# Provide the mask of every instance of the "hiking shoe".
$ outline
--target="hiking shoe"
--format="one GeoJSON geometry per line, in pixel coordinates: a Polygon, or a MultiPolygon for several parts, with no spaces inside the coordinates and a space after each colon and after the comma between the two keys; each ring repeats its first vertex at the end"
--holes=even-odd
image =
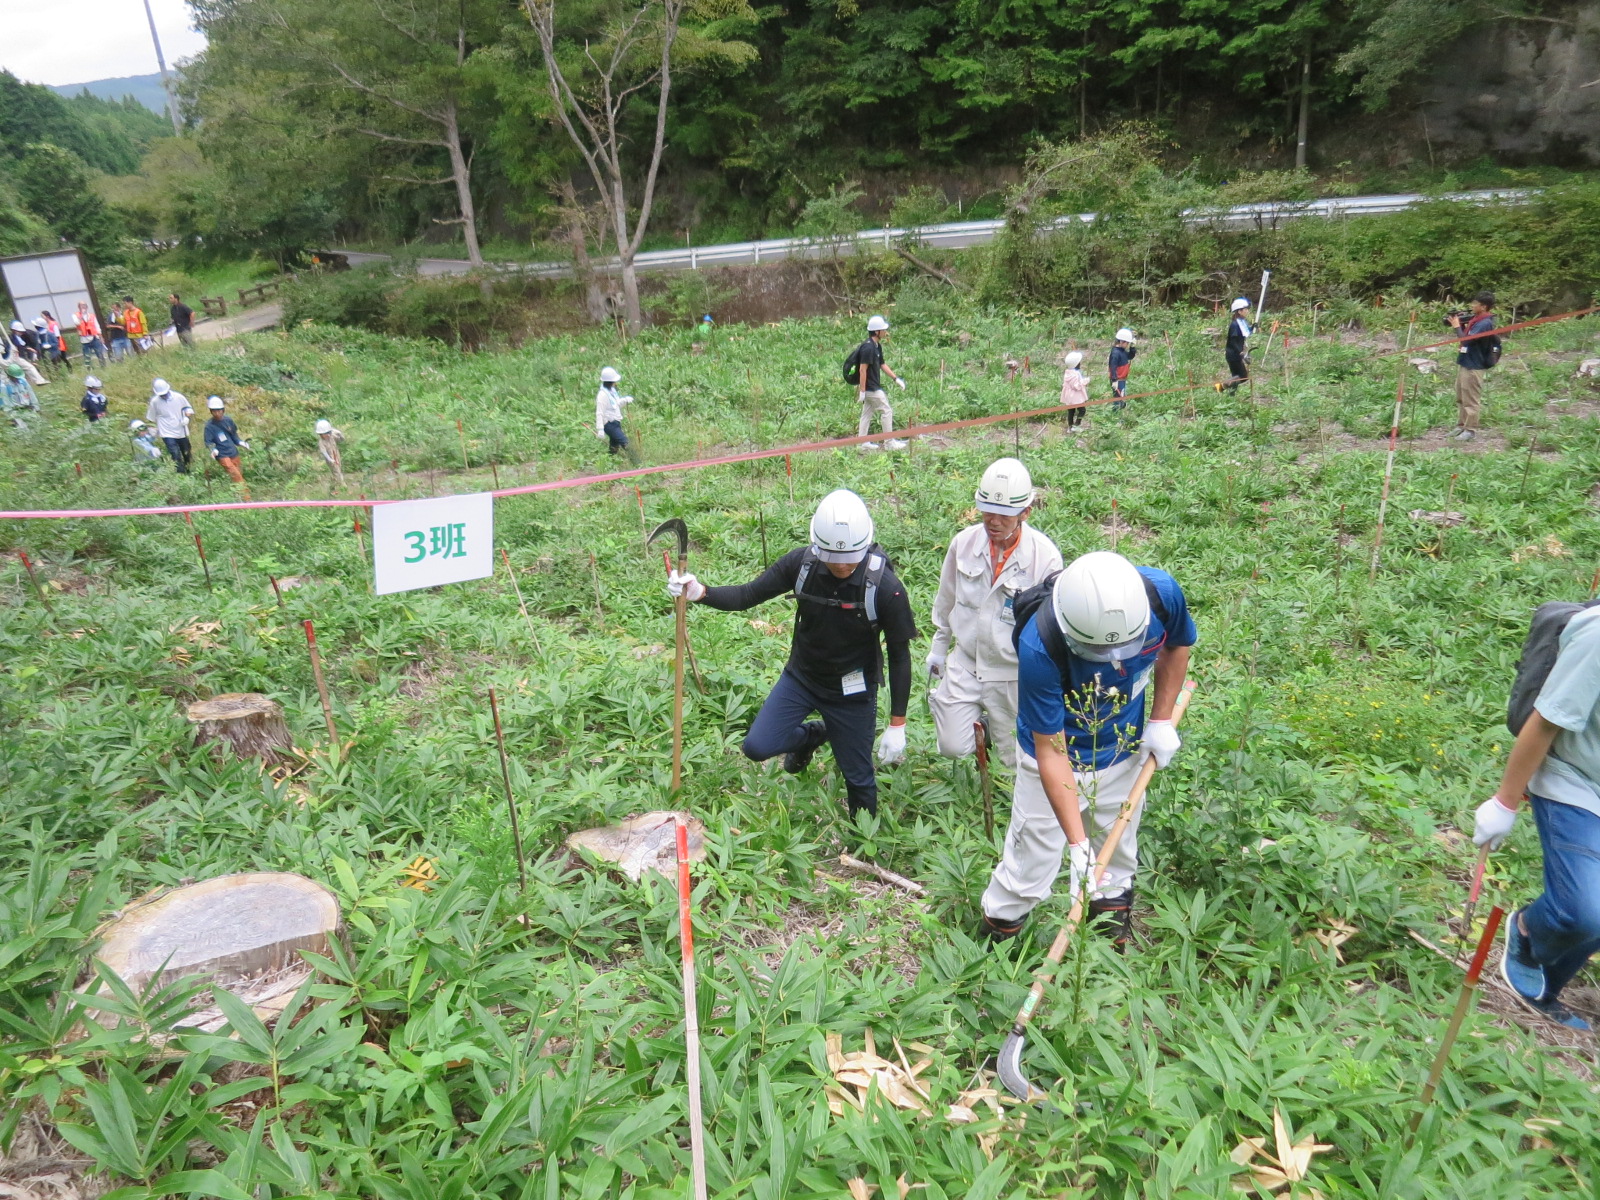
{"type": "Polygon", "coordinates": [[[1532,1001],[1519,994],[1518,998],[1527,1008],[1546,1019],[1570,1029],[1582,1032],[1592,1032],[1591,1023],[1557,999],[1542,1001],[1532,1001]]]}
{"type": "Polygon", "coordinates": [[[880,446],[876,443],[868,441],[870,442],[861,443],[859,449],[863,451],[876,451],[880,449],[880,446]]]}
{"type": "Polygon", "coordinates": [[[1135,890],[1129,888],[1119,895],[1091,899],[1088,906],[1089,922],[1102,934],[1110,939],[1116,951],[1124,955],[1132,936],[1131,914],[1135,890]]]}
{"type": "Polygon", "coordinates": [[[1470,429],[1463,429],[1454,435],[1456,440],[1465,441],[1470,441],[1475,439],[1475,431],[1470,429]]]}
{"type": "Polygon", "coordinates": [[[1519,927],[1520,912],[1514,911],[1505,921],[1505,941],[1500,967],[1502,978],[1517,997],[1540,1013],[1544,1012],[1541,1006],[1545,987],[1545,978],[1543,969],[1533,956],[1526,937],[1519,927]]]}
{"type": "Polygon", "coordinates": [[[1020,933],[1026,921],[1026,915],[1011,921],[992,917],[985,913],[981,915],[980,932],[992,943],[999,943],[1012,939],[1020,933]]]}
{"type": "Polygon", "coordinates": [[[782,765],[785,772],[792,774],[798,774],[804,771],[809,764],[817,749],[825,742],[827,737],[825,723],[818,721],[804,723],[803,728],[808,734],[808,743],[798,750],[784,754],[782,765]]]}
{"type": "Polygon", "coordinates": [[[884,445],[886,449],[893,450],[898,450],[905,449],[908,444],[905,440],[892,438],[885,441],[884,445]]]}

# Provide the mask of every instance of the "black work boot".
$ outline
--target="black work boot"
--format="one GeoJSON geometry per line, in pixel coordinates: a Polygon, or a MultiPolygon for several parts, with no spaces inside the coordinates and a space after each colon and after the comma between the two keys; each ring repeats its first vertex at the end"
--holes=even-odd
{"type": "Polygon", "coordinates": [[[787,773],[798,774],[804,771],[809,764],[816,751],[827,739],[826,726],[822,721],[805,722],[803,728],[808,736],[808,742],[800,749],[784,754],[782,766],[787,773]]]}
{"type": "Polygon", "coordinates": [[[1117,896],[1091,899],[1089,903],[1089,923],[1112,941],[1114,947],[1119,954],[1125,954],[1132,937],[1131,915],[1134,898],[1134,889],[1130,887],[1117,896]]]}
{"type": "Polygon", "coordinates": [[[1020,933],[1026,921],[1026,916],[1013,920],[1004,920],[992,917],[987,914],[981,914],[980,932],[989,939],[991,943],[1000,943],[1015,937],[1020,933]]]}

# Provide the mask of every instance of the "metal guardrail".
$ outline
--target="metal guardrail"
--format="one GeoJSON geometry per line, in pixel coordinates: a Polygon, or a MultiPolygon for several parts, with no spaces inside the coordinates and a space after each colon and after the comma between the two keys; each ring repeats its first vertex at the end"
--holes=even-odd
{"type": "MultiPolygon", "coordinates": [[[[791,237],[642,252],[634,258],[639,271],[696,270],[703,267],[756,264],[793,258],[816,259],[880,249],[887,250],[908,242],[935,247],[963,247],[988,243],[1004,228],[1004,219],[944,223],[917,227],[884,227],[831,238],[791,237]]],[[[1339,218],[1393,214],[1424,203],[1440,201],[1481,204],[1529,202],[1540,189],[1487,189],[1430,195],[1417,193],[1249,203],[1223,208],[1191,208],[1182,212],[1186,222],[1235,228],[1255,226],[1271,227],[1282,221],[1305,217],[1339,218]]],[[[570,276],[572,264],[564,262],[490,265],[490,269],[547,278],[570,276]]],[[[1058,217],[1046,227],[1054,229],[1095,222],[1096,213],[1078,213],[1058,217]]],[[[435,273],[463,273],[470,268],[465,261],[428,259],[435,273]]],[[[620,268],[615,258],[593,261],[596,271],[611,272],[620,268]]],[[[343,251],[355,262],[380,260],[388,256],[343,251]]]]}

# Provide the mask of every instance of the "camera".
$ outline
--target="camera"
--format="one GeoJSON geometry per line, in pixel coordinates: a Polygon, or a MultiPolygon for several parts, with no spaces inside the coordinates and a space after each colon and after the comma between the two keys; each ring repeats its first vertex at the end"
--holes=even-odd
{"type": "Polygon", "coordinates": [[[1442,320],[1448,326],[1451,322],[1452,318],[1465,322],[1471,319],[1472,315],[1471,310],[1450,310],[1443,315],[1442,320]]]}

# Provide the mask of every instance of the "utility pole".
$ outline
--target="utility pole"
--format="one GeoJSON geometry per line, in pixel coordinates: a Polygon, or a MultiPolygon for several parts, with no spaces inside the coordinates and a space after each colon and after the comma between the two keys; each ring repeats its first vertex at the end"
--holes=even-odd
{"type": "Polygon", "coordinates": [[[166,98],[168,112],[175,136],[181,136],[182,130],[169,76],[152,11],[150,0],[144,0],[144,6],[166,98]]]}
{"type": "Polygon", "coordinates": [[[1305,169],[1307,165],[1308,127],[1308,118],[1310,91],[1310,53],[1308,48],[1303,57],[1299,103],[1296,155],[1295,165],[1297,170],[1305,169]]]}

